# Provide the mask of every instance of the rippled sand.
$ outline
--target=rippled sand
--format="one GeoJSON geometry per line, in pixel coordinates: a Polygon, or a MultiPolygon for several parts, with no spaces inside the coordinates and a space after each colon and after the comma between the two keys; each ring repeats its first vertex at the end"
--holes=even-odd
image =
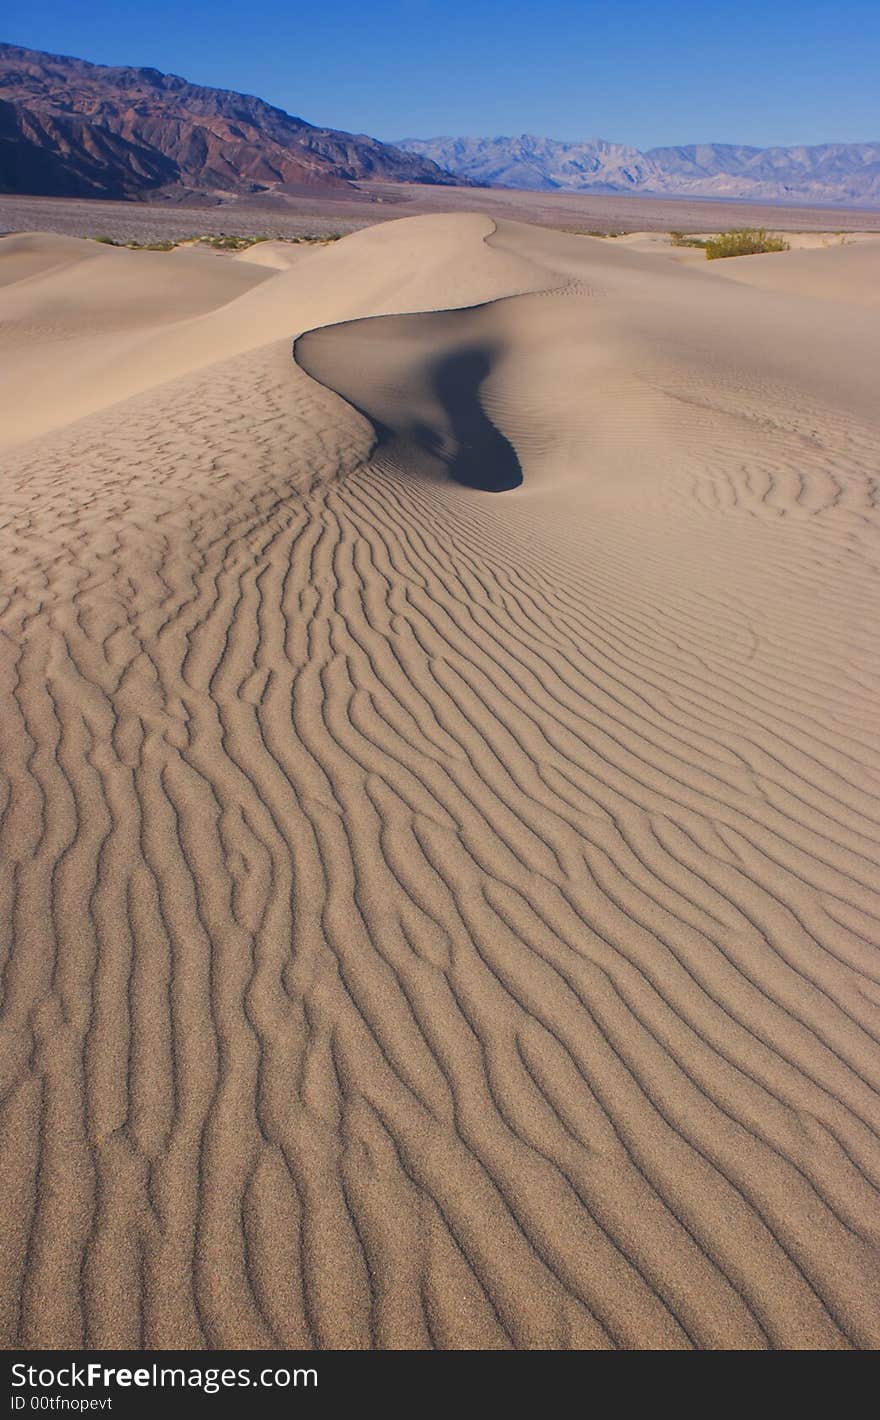
{"type": "Polygon", "coordinates": [[[0,625],[3,1076],[2,1343],[10,1346],[875,1348],[880,1340],[880,937],[877,683],[880,243],[702,264],[467,213],[390,222],[271,266],[212,254],[122,252],[64,237],[28,236],[0,241],[0,365],[9,404],[4,427],[0,625]]]}

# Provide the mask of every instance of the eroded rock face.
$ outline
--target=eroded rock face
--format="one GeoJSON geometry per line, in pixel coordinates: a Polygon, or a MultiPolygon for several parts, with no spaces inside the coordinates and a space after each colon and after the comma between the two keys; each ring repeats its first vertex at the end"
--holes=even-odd
{"type": "Polygon", "coordinates": [[[303,186],[345,190],[352,181],[372,178],[431,183],[453,183],[454,179],[429,159],[401,151],[368,137],[318,128],[252,96],[202,87],[149,68],[108,67],[4,44],[0,46],[0,190],[49,195],[130,198],[157,196],[202,200],[303,186]]]}

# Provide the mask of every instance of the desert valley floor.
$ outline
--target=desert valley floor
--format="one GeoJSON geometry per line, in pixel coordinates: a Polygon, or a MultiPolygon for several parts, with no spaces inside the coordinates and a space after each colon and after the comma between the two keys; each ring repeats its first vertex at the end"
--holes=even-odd
{"type": "Polygon", "coordinates": [[[324,247],[265,243],[236,258],[198,249],[136,253],[62,235],[9,235],[0,242],[0,374],[4,387],[0,621],[3,1161],[0,1342],[34,1347],[867,1348],[880,1345],[880,725],[877,720],[880,427],[880,240],[707,263],[698,254],[572,235],[470,213],[436,213],[375,225],[324,247]]]}

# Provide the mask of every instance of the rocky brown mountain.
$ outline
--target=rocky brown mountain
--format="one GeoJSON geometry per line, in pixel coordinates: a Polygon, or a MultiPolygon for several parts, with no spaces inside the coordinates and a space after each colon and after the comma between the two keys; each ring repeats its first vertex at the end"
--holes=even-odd
{"type": "Polygon", "coordinates": [[[372,179],[439,184],[459,182],[432,161],[367,137],[316,127],[253,96],[191,84],[184,79],[149,68],[111,67],[0,43],[0,191],[45,195],[210,202],[257,193],[282,193],[311,189],[347,191],[352,183],[372,179]]]}

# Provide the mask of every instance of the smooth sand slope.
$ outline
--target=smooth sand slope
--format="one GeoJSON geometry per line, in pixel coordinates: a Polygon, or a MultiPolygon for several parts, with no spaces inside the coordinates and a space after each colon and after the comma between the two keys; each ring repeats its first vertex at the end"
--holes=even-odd
{"type": "Polygon", "coordinates": [[[772,253],[750,258],[729,258],[717,263],[721,274],[758,288],[825,301],[831,300],[865,310],[880,307],[880,241],[875,237],[850,246],[840,246],[825,250],[791,250],[784,262],[773,265],[772,253]]]}
{"type": "Polygon", "coordinates": [[[1,1341],[38,1346],[848,1348],[880,1343],[880,931],[877,617],[880,327],[864,296],[880,271],[880,244],[695,265],[596,240],[456,214],[385,223],[277,268],[229,258],[159,255],[143,277],[168,293],[144,304],[116,254],[43,238],[0,242],[4,362],[36,350],[27,412],[13,400],[3,457],[2,610],[3,1173],[1,1341]]]}
{"type": "Polygon", "coordinates": [[[75,238],[35,233],[7,237],[0,245],[0,380],[4,403],[0,445],[18,442],[92,412],[167,377],[161,350],[149,342],[151,336],[223,305],[271,276],[271,271],[222,259],[214,252],[185,249],[169,252],[131,251],[75,238]]]}

